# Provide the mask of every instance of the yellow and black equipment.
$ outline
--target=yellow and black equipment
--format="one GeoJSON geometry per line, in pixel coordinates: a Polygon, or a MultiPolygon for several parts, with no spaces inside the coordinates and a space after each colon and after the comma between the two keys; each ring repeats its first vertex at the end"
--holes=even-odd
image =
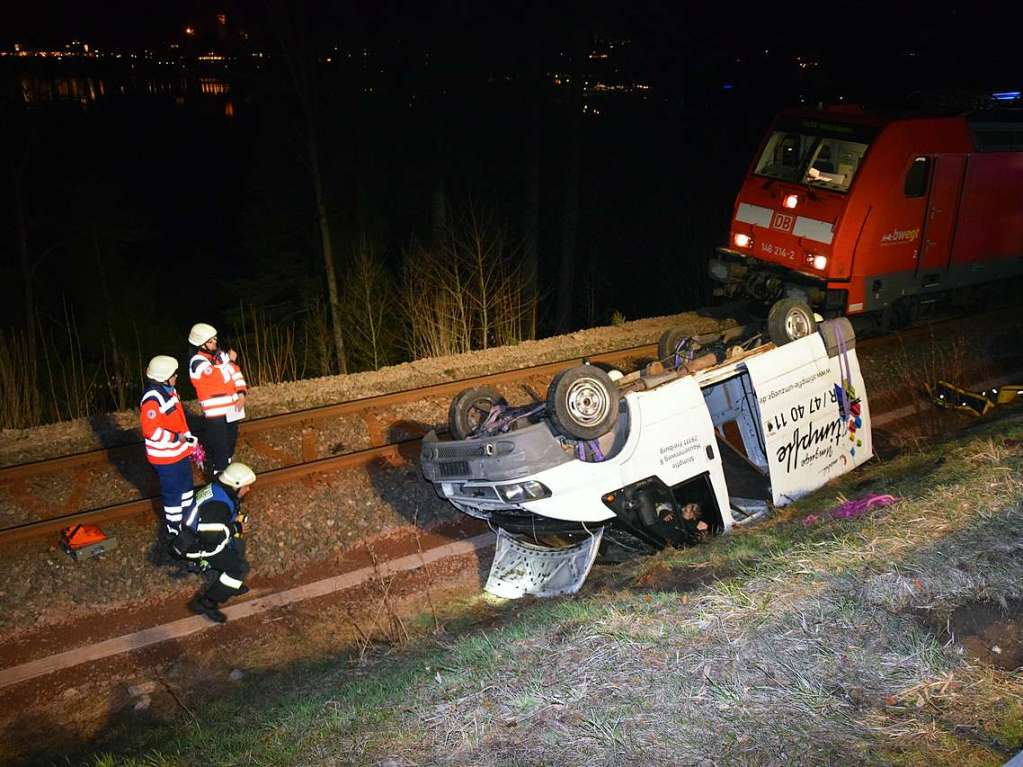
{"type": "Polygon", "coordinates": [[[1010,404],[1019,401],[1023,401],[1023,385],[1006,385],[982,392],[973,392],[953,385],[945,381],[940,381],[935,385],[926,387],[932,403],[942,408],[960,410],[978,416],[982,416],[986,414],[997,405],[1010,404]]]}

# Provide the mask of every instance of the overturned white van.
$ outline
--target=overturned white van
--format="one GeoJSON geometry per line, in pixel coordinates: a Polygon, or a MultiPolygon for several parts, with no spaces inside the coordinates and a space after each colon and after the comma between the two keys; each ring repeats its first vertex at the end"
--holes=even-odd
{"type": "Polygon", "coordinates": [[[759,343],[759,336],[744,337],[742,329],[717,337],[690,338],[667,332],[660,343],[661,362],[629,375],[585,365],[564,371],[551,382],[546,402],[512,408],[491,388],[467,390],[453,400],[448,424],[456,440],[443,442],[432,432],[422,441],[422,470],[441,495],[466,514],[488,521],[500,534],[488,590],[505,596],[562,594],[578,590],[596,557],[605,528],[627,531],[628,538],[649,547],[678,546],[697,542],[794,500],[868,460],[872,454],[869,408],[850,324],[843,318],[819,324],[819,332],[779,347],[759,343]]]}

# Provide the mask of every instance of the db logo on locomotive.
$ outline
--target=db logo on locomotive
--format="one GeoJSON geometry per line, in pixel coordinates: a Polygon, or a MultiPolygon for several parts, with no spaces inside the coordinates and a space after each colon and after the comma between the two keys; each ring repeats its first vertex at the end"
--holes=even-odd
{"type": "Polygon", "coordinates": [[[771,224],[771,228],[786,232],[791,232],[794,224],[794,216],[792,215],[779,212],[774,212],[771,224]]]}

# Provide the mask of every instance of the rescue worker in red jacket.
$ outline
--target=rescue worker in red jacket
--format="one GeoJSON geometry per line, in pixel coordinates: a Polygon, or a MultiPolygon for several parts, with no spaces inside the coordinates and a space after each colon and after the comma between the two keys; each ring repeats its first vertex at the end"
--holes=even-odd
{"type": "Polygon", "coordinates": [[[237,354],[234,349],[222,350],[218,347],[217,331],[214,327],[205,323],[198,323],[191,328],[188,339],[194,351],[189,363],[190,377],[206,420],[206,427],[203,441],[208,452],[214,477],[223,471],[232,460],[237,440],[238,421],[244,418],[244,409],[247,386],[237,361],[237,354]]]}
{"type": "Polygon", "coordinates": [[[184,522],[180,532],[169,544],[173,553],[197,564],[200,571],[211,570],[216,578],[188,604],[190,609],[214,622],[223,623],[228,619],[218,607],[232,597],[249,591],[242,581],[251,568],[245,558],[245,549],[242,535],[245,518],[240,509],[241,500],[247,495],[256,479],[255,473],[244,463],[232,463],[210,483],[196,491],[196,503],[184,522]]]}
{"type": "Polygon", "coordinates": [[[144,439],[148,460],[158,475],[164,511],[164,521],[169,534],[174,535],[179,531],[184,515],[190,512],[193,506],[194,493],[190,458],[197,440],[190,432],[183,409],[175,389],[178,364],[176,358],[160,355],[151,359],[145,372],[147,383],[140,402],[140,426],[144,439]]]}

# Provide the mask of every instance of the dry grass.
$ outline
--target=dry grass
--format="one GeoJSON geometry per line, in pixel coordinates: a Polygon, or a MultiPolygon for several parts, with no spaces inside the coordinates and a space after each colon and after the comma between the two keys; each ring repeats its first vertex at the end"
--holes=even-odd
{"type": "Polygon", "coordinates": [[[1000,764],[1023,745],[1023,681],[1016,674],[975,663],[924,619],[979,600],[1003,600],[1023,596],[1023,448],[1023,417],[1016,414],[979,430],[969,441],[873,465],[808,498],[763,524],[693,549],[670,552],[609,572],[573,599],[476,605],[491,623],[462,630],[448,618],[448,639],[434,638],[428,615],[403,649],[370,647],[361,666],[325,669],[318,677],[277,693],[273,715],[248,709],[252,739],[243,746],[190,736],[158,752],[159,763],[184,764],[201,747],[212,747],[218,764],[238,764],[258,752],[262,764],[531,765],[866,765],[1000,764]],[[832,506],[837,496],[853,497],[870,492],[891,492],[903,500],[860,520],[830,520],[806,526],[802,519],[832,506]],[[662,586],[649,588],[651,570],[658,572],[662,586]],[[699,586],[707,572],[721,577],[699,586]]]}
{"type": "MultiPolygon", "coordinates": [[[[920,473],[899,476],[899,466],[874,467],[905,500],[891,510],[857,523],[833,522],[808,531],[798,520],[814,503],[802,504],[776,523],[789,543],[759,557],[741,575],[717,582],[683,600],[673,591],[637,594],[624,588],[591,603],[591,619],[575,626],[551,627],[504,647],[486,670],[475,667],[442,683],[420,686],[410,708],[420,727],[405,717],[395,731],[409,730],[407,738],[380,731],[381,746],[365,763],[393,754],[417,763],[456,764],[743,764],[1000,763],[1018,743],[1001,743],[996,736],[962,737],[966,720],[978,720],[977,712],[1020,700],[1023,684],[1009,675],[969,665],[954,647],[944,647],[916,616],[916,609],[948,609],[964,601],[1019,594],[1023,484],[1017,478],[1020,455],[991,436],[948,451],[942,463],[906,465],[920,473]]],[[[689,552],[664,554],[677,567],[690,567],[689,552]]]]}

